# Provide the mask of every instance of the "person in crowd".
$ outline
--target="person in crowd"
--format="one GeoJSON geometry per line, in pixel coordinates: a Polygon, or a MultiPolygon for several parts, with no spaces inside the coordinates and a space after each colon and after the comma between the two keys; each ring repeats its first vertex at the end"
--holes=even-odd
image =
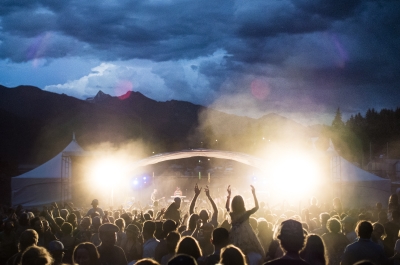
{"type": "Polygon", "coordinates": [[[359,261],[367,260],[377,265],[386,263],[387,259],[382,248],[377,244],[371,241],[371,237],[373,230],[372,224],[368,221],[361,221],[357,224],[356,231],[359,238],[356,242],[349,245],[345,248],[341,265],[351,265],[359,261]]]}
{"type": "Polygon", "coordinates": [[[373,210],[373,218],[374,222],[378,221],[379,217],[379,214],[382,210],[383,212],[383,207],[382,203],[378,202],[378,204],[377,202],[373,210]]]}
{"type": "Polygon", "coordinates": [[[20,262],[22,254],[28,247],[35,246],[37,245],[39,237],[38,233],[35,230],[31,229],[25,229],[27,230],[23,231],[19,239],[19,243],[18,246],[19,252],[14,255],[7,261],[6,265],[18,265],[20,262]]]}
{"type": "Polygon", "coordinates": [[[37,246],[31,246],[26,249],[22,254],[21,258],[20,265],[52,265],[53,263],[53,259],[50,254],[45,248],[37,246]]]}
{"type": "Polygon", "coordinates": [[[39,237],[38,246],[44,247],[48,247],[49,243],[54,240],[56,240],[56,237],[50,233],[44,233],[44,228],[42,220],[40,217],[34,217],[30,222],[31,225],[34,230],[38,233],[39,237]]]}
{"type": "MultiPolygon", "coordinates": [[[[64,255],[65,251],[64,246],[62,242],[57,240],[56,240],[49,242],[49,246],[48,249],[53,259],[53,265],[59,265],[63,264],[64,255]]],[[[70,264],[72,262],[72,258],[70,263],[69,261],[68,263],[70,264]]]]}
{"type": "Polygon", "coordinates": [[[340,216],[343,212],[342,202],[341,202],[340,198],[337,197],[333,199],[333,209],[336,213],[337,214],[340,216]]]}
{"type": "Polygon", "coordinates": [[[85,216],[89,216],[93,218],[95,213],[98,213],[102,219],[104,217],[104,213],[102,209],[99,206],[98,208],[99,202],[97,199],[94,199],[91,204],[92,206],[92,208],[88,210],[88,211],[85,216]]]}
{"type": "Polygon", "coordinates": [[[81,243],[76,246],[73,252],[73,265],[101,265],[100,259],[100,255],[97,249],[92,243],[88,242],[83,242],[85,243],[81,243]]]}
{"type": "Polygon", "coordinates": [[[192,214],[191,214],[187,222],[187,229],[181,233],[181,236],[192,236],[196,228],[197,222],[199,219],[200,218],[198,214],[194,213],[192,214]]]}
{"type": "Polygon", "coordinates": [[[119,231],[117,234],[117,243],[115,243],[119,246],[121,246],[122,240],[126,237],[125,228],[125,220],[121,218],[115,220],[115,225],[117,225],[120,230],[119,231]]]}
{"type": "Polygon", "coordinates": [[[201,261],[202,254],[201,249],[196,239],[190,236],[186,236],[186,237],[181,238],[176,248],[176,253],[179,254],[185,254],[190,256],[194,258],[197,262],[198,263],[202,264],[202,259],[201,261]]]}
{"type": "Polygon", "coordinates": [[[91,221],[90,217],[84,217],[81,221],[78,227],[78,228],[73,231],[73,235],[76,239],[76,242],[79,243],[90,241],[92,232],[90,231],[91,221]]]}
{"type": "Polygon", "coordinates": [[[299,252],[303,249],[304,245],[305,237],[305,232],[302,227],[301,223],[293,219],[289,219],[282,222],[278,228],[277,237],[281,246],[285,253],[282,257],[265,263],[269,265],[279,265],[283,264],[294,265],[308,265],[308,263],[301,258],[299,252]]]}
{"type": "Polygon", "coordinates": [[[324,234],[329,232],[328,228],[327,227],[327,223],[330,218],[330,215],[328,213],[324,212],[325,213],[321,213],[319,217],[320,219],[321,226],[318,228],[312,231],[312,233],[316,234],[320,236],[322,236],[324,234]]]}
{"type": "Polygon", "coordinates": [[[268,253],[269,246],[273,238],[273,236],[272,224],[271,223],[271,227],[268,222],[264,219],[258,221],[258,233],[257,235],[260,242],[263,248],[265,253],[268,253]]]}
{"type": "Polygon", "coordinates": [[[224,228],[219,227],[221,228],[216,228],[212,233],[212,243],[214,246],[214,252],[206,257],[204,263],[206,265],[213,265],[217,263],[220,259],[221,249],[226,247],[229,243],[229,232],[224,228]]]}
{"type": "Polygon", "coordinates": [[[378,220],[377,222],[383,225],[384,225],[388,222],[389,222],[388,216],[387,213],[388,212],[382,211],[380,212],[379,212],[378,216],[378,220]]]}
{"type": "Polygon", "coordinates": [[[238,265],[247,265],[247,263],[244,255],[242,251],[237,247],[233,245],[229,245],[227,246],[221,250],[219,263],[221,264],[238,265]]]}
{"type": "Polygon", "coordinates": [[[355,230],[355,223],[353,218],[349,216],[346,216],[342,221],[342,227],[343,233],[347,238],[349,243],[350,243],[354,242],[357,238],[357,236],[355,230]]]}
{"type": "Polygon", "coordinates": [[[4,226],[4,230],[0,233],[0,264],[2,264],[6,263],[9,258],[10,258],[18,252],[18,239],[15,231],[14,230],[14,222],[10,219],[5,222],[4,226]]]}
{"type": "Polygon", "coordinates": [[[30,221],[29,217],[27,213],[22,213],[19,218],[18,220],[18,224],[19,224],[16,230],[16,236],[18,240],[22,234],[25,230],[30,229],[30,221]]]}
{"type": "Polygon", "coordinates": [[[332,265],[336,265],[340,264],[341,258],[343,254],[344,248],[350,243],[345,235],[341,233],[341,224],[339,220],[335,218],[329,218],[327,225],[329,232],[323,235],[322,234],[322,239],[326,247],[326,253],[328,260],[328,264],[332,265]]]}
{"type": "Polygon", "coordinates": [[[73,228],[72,224],[68,223],[69,222],[64,222],[62,226],[61,225],[62,236],[60,240],[63,245],[65,249],[64,262],[67,263],[72,263],[72,259],[73,249],[74,249],[76,244],[77,244],[76,238],[72,236],[73,228]]]}
{"type": "Polygon", "coordinates": [[[101,242],[99,235],[99,229],[102,224],[102,218],[101,220],[100,216],[97,216],[92,219],[92,228],[91,226],[92,235],[90,241],[91,242],[96,246],[99,246],[101,242]]]}
{"type": "Polygon", "coordinates": [[[121,245],[121,247],[124,251],[128,262],[136,261],[142,258],[142,254],[143,248],[142,242],[140,242],[140,232],[139,228],[135,225],[133,224],[129,224],[131,225],[128,225],[125,231],[126,231],[126,237],[122,240],[121,245]]]}
{"type": "MultiPolygon", "coordinates": [[[[202,221],[204,225],[210,222],[214,227],[218,227],[218,219],[217,221],[218,215],[218,209],[215,203],[210,194],[210,191],[208,186],[206,186],[205,191],[206,196],[208,199],[213,209],[213,213],[210,220],[210,218],[207,210],[203,209],[200,211],[199,216],[202,221]]],[[[189,210],[189,213],[193,215],[196,203],[196,202],[201,192],[202,188],[198,188],[197,182],[194,189],[195,194],[191,202],[189,210]]]]}
{"type": "Polygon", "coordinates": [[[66,221],[67,222],[71,224],[74,230],[75,229],[76,229],[78,225],[77,221],[77,217],[75,213],[72,213],[68,215],[66,221]]]}
{"type": "Polygon", "coordinates": [[[371,239],[374,243],[376,243],[382,247],[382,249],[384,249],[384,245],[383,241],[386,237],[386,233],[383,225],[377,222],[373,224],[373,230],[372,234],[371,239]]]}
{"type": "Polygon", "coordinates": [[[393,194],[389,197],[388,206],[388,212],[391,213],[395,210],[400,211],[399,205],[399,201],[398,196],[397,194],[393,194]]]}
{"type": "Polygon", "coordinates": [[[65,220],[66,220],[68,215],[69,215],[69,213],[68,209],[61,209],[60,212],[60,216],[65,220]]]}
{"type": "Polygon", "coordinates": [[[318,206],[318,202],[317,198],[313,197],[312,197],[310,201],[310,206],[308,208],[309,212],[311,216],[311,219],[317,217],[317,219],[321,211],[319,207],[318,206]]]}
{"type": "Polygon", "coordinates": [[[258,232],[258,222],[256,218],[254,217],[250,217],[249,219],[249,223],[253,230],[257,235],[258,232]]]}
{"type": "Polygon", "coordinates": [[[214,226],[210,223],[205,223],[207,224],[202,225],[200,230],[201,231],[197,233],[197,239],[201,248],[203,255],[207,256],[208,255],[212,254],[214,251],[214,245],[211,243],[212,233],[214,229],[214,226]]]}
{"type": "Polygon", "coordinates": [[[166,240],[168,253],[161,258],[161,260],[160,264],[163,265],[167,265],[169,260],[176,254],[176,247],[181,238],[180,234],[175,231],[172,231],[167,235],[166,240]]]}
{"type": "Polygon", "coordinates": [[[180,214],[181,198],[179,197],[175,197],[173,202],[169,205],[164,214],[164,218],[173,220],[178,224],[180,224],[180,218],[181,212],[180,214]]]}
{"type": "Polygon", "coordinates": [[[327,264],[325,254],[325,246],[320,236],[313,234],[311,234],[307,236],[305,245],[304,249],[301,250],[300,255],[301,258],[311,265],[325,265],[327,264]]]}
{"type": "Polygon", "coordinates": [[[155,222],[151,221],[145,221],[143,225],[142,234],[144,243],[143,244],[143,258],[155,258],[155,251],[159,242],[154,236],[155,230],[156,230],[156,226],[155,222]]]}
{"type": "Polygon", "coordinates": [[[264,255],[264,250],[261,245],[256,235],[251,227],[249,223],[249,217],[257,211],[259,207],[254,187],[251,185],[251,191],[253,196],[255,207],[249,210],[246,210],[244,200],[242,196],[238,195],[233,198],[230,211],[230,204],[231,190],[229,185],[227,190],[228,194],[226,204],[226,208],[230,215],[232,222],[231,221],[232,228],[230,232],[230,243],[240,248],[245,254],[249,259],[250,265],[255,264],[259,264],[261,260],[263,260],[264,255]]]}
{"type": "Polygon", "coordinates": [[[159,243],[156,248],[155,251],[155,260],[160,263],[163,256],[168,254],[169,251],[168,250],[166,238],[169,233],[176,230],[177,226],[174,220],[166,220],[162,225],[162,237],[159,241],[159,243]]]}
{"type": "Polygon", "coordinates": [[[115,245],[116,241],[116,233],[120,230],[116,225],[107,223],[100,226],[99,231],[99,235],[101,243],[97,248],[100,255],[100,261],[105,264],[123,265],[127,265],[127,260],[124,252],[121,248],[115,245]]]}
{"type": "MultiPolygon", "coordinates": [[[[394,249],[396,241],[399,239],[400,221],[400,211],[396,209],[392,209],[394,210],[391,212],[392,218],[392,220],[384,224],[383,225],[387,235],[385,239],[384,240],[385,252],[386,256],[390,257],[394,255],[394,249]]],[[[393,200],[394,195],[391,196],[392,200],[393,200]]]]}
{"type": "Polygon", "coordinates": [[[183,254],[179,254],[174,257],[168,262],[168,265],[198,265],[197,261],[191,256],[189,255],[183,254]]]}

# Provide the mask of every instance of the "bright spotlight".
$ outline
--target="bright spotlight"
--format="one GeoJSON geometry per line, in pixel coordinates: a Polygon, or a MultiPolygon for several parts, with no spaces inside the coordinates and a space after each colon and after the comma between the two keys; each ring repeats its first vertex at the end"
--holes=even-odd
{"type": "Polygon", "coordinates": [[[292,154],[283,156],[274,161],[274,165],[271,174],[272,185],[274,190],[279,193],[283,193],[290,194],[293,196],[308,195],[306,194],[315,189],[319,182],[318,173],[318,167],[315,161],[310,157],[305,154],[292,154]]]}
{"type": "Polygon", "coordinates": [[[93,169],[91,173],[91,177],[94,183],[98,184],[98,186],[105,188],[109,187],[113,187],[125,176],[126,172],[126,167],[120,162],[114,159],[109,158],[103,159],[99,161],[93,165],[93,169]]]}

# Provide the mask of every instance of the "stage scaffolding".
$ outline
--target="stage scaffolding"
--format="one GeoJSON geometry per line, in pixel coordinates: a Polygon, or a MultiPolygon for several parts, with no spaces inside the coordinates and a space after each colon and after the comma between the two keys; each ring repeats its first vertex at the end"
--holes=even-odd
{"type": "Polygon", "coordinates": [[[62,155],[61,174],[60,184],[61,188],[60,193],[60,201],[64,203],[65,202],[71,199],[71,164],[72,166],[71,156],[68,154],[63,153],[62,155]]]}

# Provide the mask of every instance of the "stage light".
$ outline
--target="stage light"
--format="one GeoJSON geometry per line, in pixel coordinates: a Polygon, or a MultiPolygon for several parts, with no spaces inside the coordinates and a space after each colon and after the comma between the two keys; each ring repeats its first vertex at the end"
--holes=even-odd
{"type": "Polygon", "coordinates": [[[111,188],[115,187],[126,174],[126,167],[123,162],[110,158],[103,158],[96,162],[92,167],[91,177],[94,183],[96,183],[99,187],[106,188],[111,188]]]}
{"type": "Polygon", "coordinates": [[[319,183],[318,166],[312,158],[306,154],[302,153],[297,153],[293,154],[288,154],[280,156],[276,159],[274,159],[270,174],[273,190],[278,194],[286,194],[294,197],[309,196],[309,193],[317,187],[319,183]]]}

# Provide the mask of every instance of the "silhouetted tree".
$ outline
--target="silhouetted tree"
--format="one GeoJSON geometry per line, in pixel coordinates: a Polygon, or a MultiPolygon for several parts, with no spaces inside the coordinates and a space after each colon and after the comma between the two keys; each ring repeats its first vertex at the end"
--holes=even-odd
{"type": "Polygon", "coordinates": [[[335,115],[334,119],[332,123],[332,128],[336,130],[340,130],[340,129],[344,128],[344,122],[342,120],[342,115],[340,109],[341,108],[338,108],[335,115]]]}

